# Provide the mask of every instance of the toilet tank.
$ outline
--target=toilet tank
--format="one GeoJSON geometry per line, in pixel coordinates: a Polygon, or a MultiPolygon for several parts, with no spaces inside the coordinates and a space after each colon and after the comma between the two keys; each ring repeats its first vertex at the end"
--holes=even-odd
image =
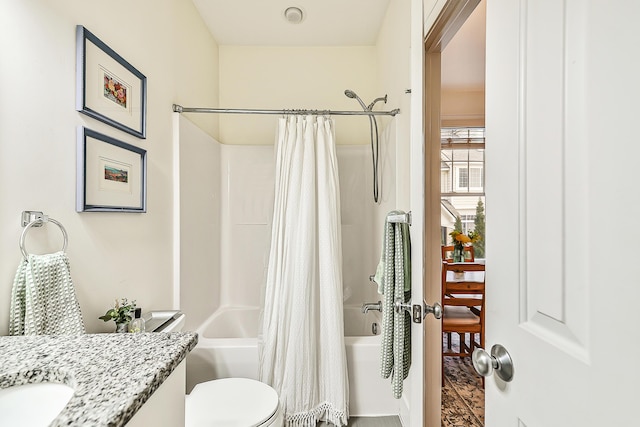
{"type": "Polygon", "coordinates": [[[162,310],[158,311],[151,311],[146,313],[142,316],[145,321],[145,328],[146,332],[179,332],[183,330],[186,318],[185,314],[178,310],[162,310]]]}

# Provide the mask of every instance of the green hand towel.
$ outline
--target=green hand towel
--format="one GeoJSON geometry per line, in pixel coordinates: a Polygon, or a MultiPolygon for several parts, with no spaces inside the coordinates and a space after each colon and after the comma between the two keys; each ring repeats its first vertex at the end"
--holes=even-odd
{"type": "Polygon", "coordinates": [[[12,290],[9,329],[10,335],[72,335],[83,334],[85,331],[82,317],[71,278],[69,260],[64,252],[58,252],[53,254],[37,255],[30,254],[28,260],[23,260],[17,269],[12,290]]]}
{"type": "MultiPolygon", "coordinates": [[[[400,299],[404,302],[408,302],[411,297],[411,273],[409,224],[396,224],[386,221],[383,254],[377,270],[382,270],[383,274],[379,278],[378,284],[383,293],[381,361],[381,377],[386,378],[391,377],[393,396],[398,399],[402,397],[403,380],[407,377],[411,362],[411,338],[410,334],[411,318],[410,314],[403,310],[397,314],[394,309],[395,300],[400,299]]],[[[389,214],[403,214],[403,212],[394,211],[389,214]]]]}
{"type": "MultiPolygon", "coordinates": [[[[405,292],[411,292],[411,247],[409,225],[404,223],[399,225],[402,233],[404,260],[404,288],[405,292]]],[[[374,275],[373,280],[377,285],[379,294],[384,294],[384,276],[386,261],[386,246],[384,243],[387,230],[385,225],[383,236],[383,246],[379,262],[374,275]]],[[[388,214],[405,214],[401,211],[393,211],[388,214]]]]}

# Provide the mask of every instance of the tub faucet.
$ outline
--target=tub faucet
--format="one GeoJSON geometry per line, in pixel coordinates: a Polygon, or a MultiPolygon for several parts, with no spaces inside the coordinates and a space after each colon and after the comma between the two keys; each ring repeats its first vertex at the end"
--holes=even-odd
{"type": "Polygon", "coordinates": [[[364,303],[362,306],[362,313],[367,313],[371,310],[376,310],[382,312],[382,305],[381,301],[376,302],[378,303],[364,303]]]}

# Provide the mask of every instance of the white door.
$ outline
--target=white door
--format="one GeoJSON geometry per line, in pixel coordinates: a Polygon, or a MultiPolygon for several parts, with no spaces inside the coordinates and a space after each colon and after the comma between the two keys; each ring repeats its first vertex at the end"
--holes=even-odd
{"type": "Polygon", "coordinates": [[[640,2],[591,0],[487,0],[486,145],[487,279],[486,348],[499,343],[509,351],[514,363],[514,379],[507,384],[494,375],[486,380],[486,427],[640,426],[638,414],[640,374],[637,364],[640,359],[640,278],[636,266],[640,260],[631,250],[640,240],[640,227],[634,222],[640,213],[640,138],[638,134],[640,87],[640,2]]]}

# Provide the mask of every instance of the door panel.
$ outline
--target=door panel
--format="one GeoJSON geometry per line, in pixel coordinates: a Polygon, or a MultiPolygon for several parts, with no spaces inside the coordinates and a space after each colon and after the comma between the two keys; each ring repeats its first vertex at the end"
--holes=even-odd
{"type": "Polygon", "coordinates": [[[574,83],[582,81],[584,57],[582,46],[587,36],[583,22],[585,2],[568,4],[554,0],[521,1],[520,68],[523,72],[518,82],[522,95],[518,109],[523,112],[519,117],[520,174],[521,187],[519,196],[522,214],[520,221],[521,250],[524,254],[524,276],[521,281],[522,299],[521,325],[544,340],[564,349],[581,360],[587,360],[585,344],[588,324],[585,293],[582,288],[587,279],[581,266],[586,257],[586,234],[579,231],[587,229],[584,211],[586,192],[575,193],[587,180],[581,146],[584,142],[583,128],[586,124],[583,103],[574,102],[574,95],[581,99],[581,86],[574,83]]]}
{"type": "Polygon", "coordinates": [[[523,130],[519,143],[522,147],[521,157],[524,162],[524,185],[527,191],[520,195],[525,207],[524,229],[528,264],[526,283],[540,283],[537,288],[526,287],[530,314],[538,313],[562,323],[564,318],[564,307],[562,271],[563,266],[562,245],[549,245],[546,251],[537,250],[541,243],[558,241],[557,236],[563,235],[564,211],[562,180],[565,142],[563,131],[563,68],[564,61],[562,37],[564,30],[564,12],[560,1],[548,5],[523,3],[522,17],[523,35],[520,42],[521,58],[520,68],[525,71],[519,83],[526,95],[521,98],[521,109],[524,113],[520,126],[523,130]],[[544,21],[545,8],[551,17],[545,31],[544,21]],[[546,123],[545,126],[524,127],[525,123],[546,123]],[[547,265],[543,270],[535,267],[541,265],[547,265]],[[544,164],[545,168],[535,167],[544,164]]]}

